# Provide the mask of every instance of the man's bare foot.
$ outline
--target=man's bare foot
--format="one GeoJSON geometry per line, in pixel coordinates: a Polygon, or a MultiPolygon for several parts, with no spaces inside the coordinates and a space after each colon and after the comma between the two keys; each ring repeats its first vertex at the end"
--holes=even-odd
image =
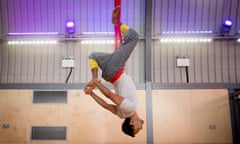
{"type": "Polygon", "coordinates": [[[113,10],[112,15],[112,22],[113,24],[117,24],[118,22],[118,18],[120,11],[120,6],[118,6],[113,10]]]}

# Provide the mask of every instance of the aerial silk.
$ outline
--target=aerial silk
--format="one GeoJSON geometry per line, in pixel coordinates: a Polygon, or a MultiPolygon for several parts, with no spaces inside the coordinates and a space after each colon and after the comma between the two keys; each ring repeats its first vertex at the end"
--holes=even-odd
{"type": "MultiPolygon", "coordinates": [[[[122,38],[120,30],[120,22],[121,14],[121,10],[120,10],[118,18],[118,20],[117,24],[114,25],[115,37],[115,51],[117,49],[119,45],[119,40],[121,45],[122,43],[122,38]]],[[[114,7],[116,8],[118,6],[122,7],[121,6],[121,0],[115,0],[114,3],[114,7]]]]}

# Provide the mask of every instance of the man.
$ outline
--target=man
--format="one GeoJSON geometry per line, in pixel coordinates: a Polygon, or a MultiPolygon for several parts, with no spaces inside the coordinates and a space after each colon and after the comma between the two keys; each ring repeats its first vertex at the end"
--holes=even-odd
{"type": "MultiPolygon", "coordinates": [[[[120,29],[124,37],[124,43],[111,54],[107,53],[94,52],[89,56],[91,72],[92,72],[92,80],[89,82],[84,90],[85,94],[89,95],[100,105],[104,108],[119,116],[120,118],[125,119],[122,125],[122,131],[126,134],[133,137],[141,130],[144,122],[139,116],[136,111],[137,103],[136,88],[134,83],[130,76],[124,72],[124,66],[127,60],[132,52],[138,41],[138,35],[135,30],[131,29],[126,24],[121,24],[120,29]],[[114,93],[109,89],[104,86],[98,78],[98,68],[100,67],[102,71],[102,75],[103,79],[112,83],[114,87],[116,93],[114,93]],[[114,105],[106,103],[105,101],[98,96],[92,91],[96,87],[108,98],[114,103],[114,105]]],[[[120,11],[120,7],[118,7],[113,10],[112,17],[112,23],[117,25],[117,18],[120,11]]]]}

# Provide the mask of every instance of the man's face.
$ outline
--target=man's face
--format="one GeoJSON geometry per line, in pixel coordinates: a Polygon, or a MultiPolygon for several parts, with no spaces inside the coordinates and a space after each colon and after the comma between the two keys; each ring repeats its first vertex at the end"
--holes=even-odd
{"type": "Polygon", "coordinates": [[[142,127],[144,123],[144,121],[140,119],[136,119],[132,124],[134,128],[134,135],[137,134],[141,129],[142,131],[142,127]]]}

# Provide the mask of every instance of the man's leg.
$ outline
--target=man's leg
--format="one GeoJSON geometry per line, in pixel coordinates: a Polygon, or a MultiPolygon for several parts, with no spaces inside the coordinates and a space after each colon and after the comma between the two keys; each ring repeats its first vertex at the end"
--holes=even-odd
{"type": "MultiPolygon", "coordinates": [[[[136,31],[130,28],[125,24],[121,24],[120,29],[124,37],[124,43],[117,48],[112,55],[108,62],[106,67],[106,71],[110,72],[115,74],[119,69],[125,66],[125,64],[129,57],[136,45],[138,41],[138,35],[136,31]]],[[[120,7],[117,7],[113,10],[112,15],[112,20],[113,24],[116,24],[117,22],[117,18],[119,14],[120,10],[120,7]]]]}
{"type": "MultiPolygon", "coordinates": [[[[115,50],[112,54],[100,53],[92,53],[89,58],[92,58],[96,60],[99,66],[102,70],[102,77],[106,80],[110,80],[125,64],[127,60],[132,52],[138,41],[138,35],[135,30],[131,29],[126,25],[122,23],[120,29],[123,34],[124,36],[125,34],[124,40],[125,42],[115,50]]],[[[116,23],[116,17],[118,17],[120,9],[120,7],[118,7],[114,9],[112,15],[112,22],[115,23],[116,23]]]]}
{"type": "Polygon", "coordinates": [[[110,53],[98,52],[94,52],[90,54],[89,57],[90,59],[94,59],[98,64],[100,67],[101,68],[103,68],[108,62],[111,57],[112,54],[110,53]]]}
{"type": "Polygon", "coordinates": [[[128,26],[124,24],[121,24],[121,32],[126,34],[124,38],[124,43],[121,45],[116,49],[108,63],[107,68],[107,69],[111,70],[113,66],[115,67],[114,70],[117,66],[117,72],[122,66],[123,68],[125,64],[132,52],[136,45],[138,41],[138,35],[136,31],[130,28],[128,28],[128,26]]]}

